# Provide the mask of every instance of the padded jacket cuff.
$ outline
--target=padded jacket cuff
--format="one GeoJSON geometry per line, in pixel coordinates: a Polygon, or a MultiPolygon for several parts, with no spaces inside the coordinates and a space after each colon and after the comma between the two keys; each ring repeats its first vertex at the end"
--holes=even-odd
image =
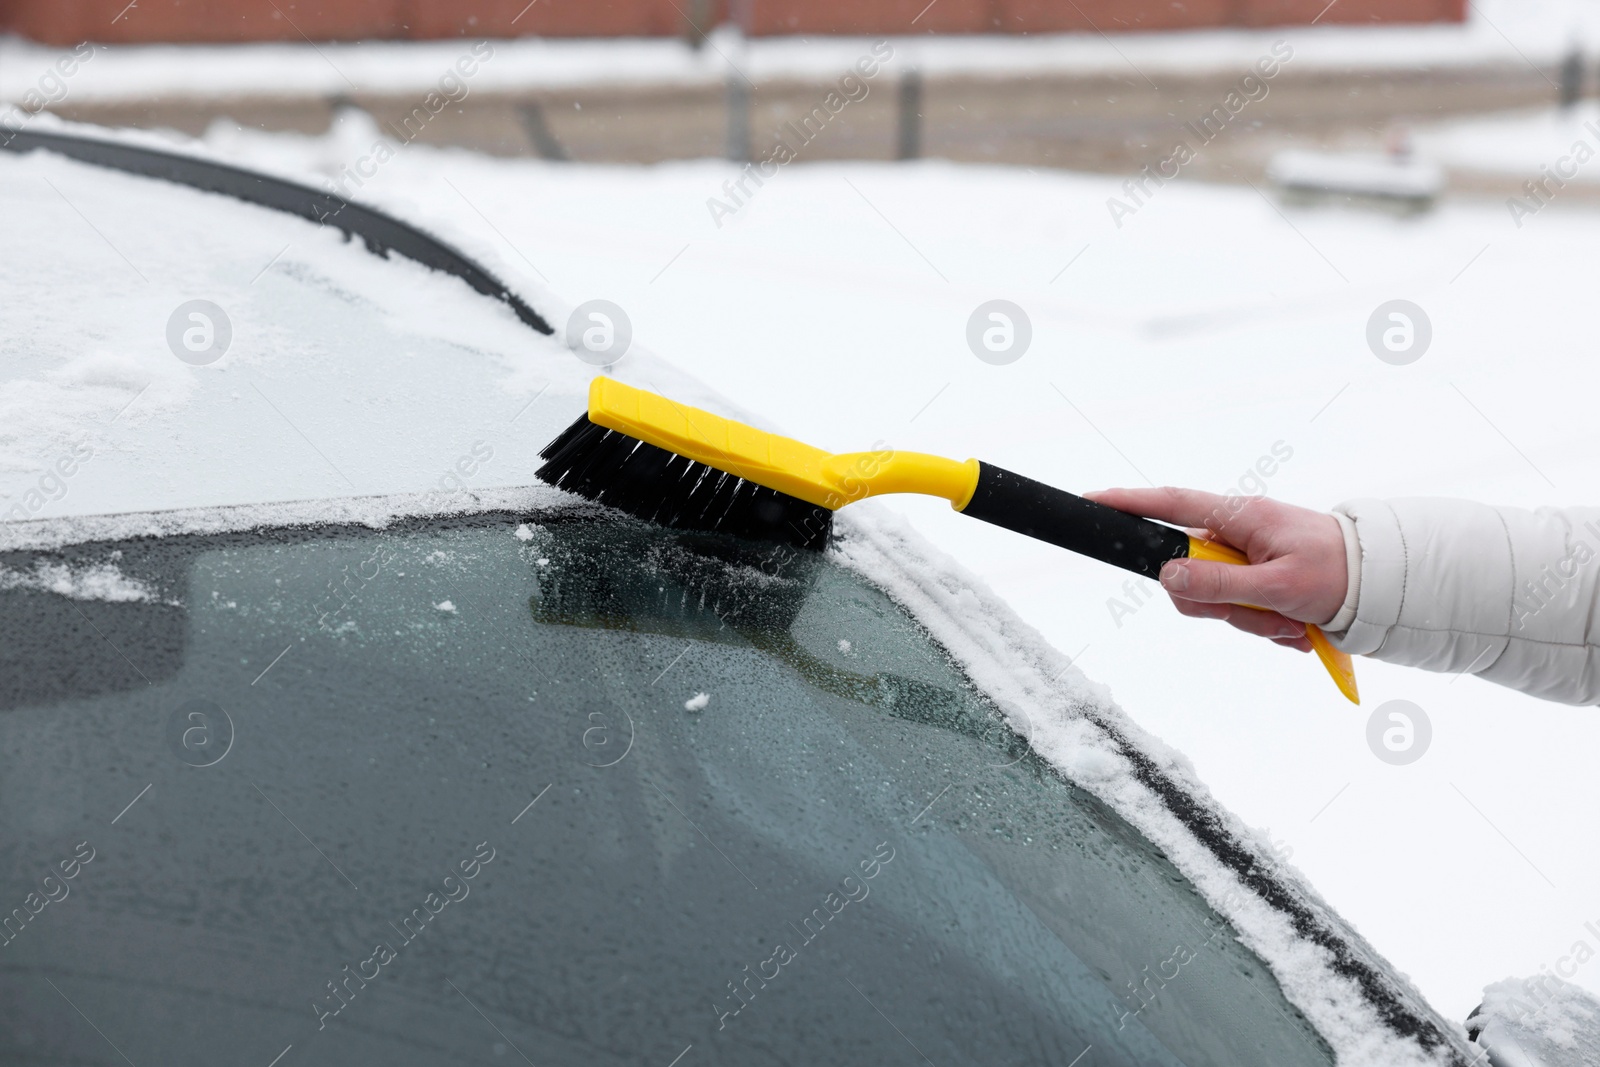
{"type": "Polygon", "coordinates": [[[1359,551],[1357,600],[1353,619],[1343,631],[1328,634],[1330,642],[1337,648],[1354,655],[1366,655],[1378,650],[1400,618],[1407,570],[1407,552],[1398,517],[1387,502],[1374,499],[1344,501],[1333,510],[1337,518],[1341,516],[1354,527],[1359,551]]]}
{"type": "Polygon", "coordinates": [[[1347,584],[1344,601],[1338,613],[1321,628],[1329,635],[1342,635],[1356,618],[1359,601],[1361,570],[1360,542],[1353,520],[1343,513],[1335,511],[1331,513],[1340,526],[1344,541],[1347,571],[1347,584]]]}

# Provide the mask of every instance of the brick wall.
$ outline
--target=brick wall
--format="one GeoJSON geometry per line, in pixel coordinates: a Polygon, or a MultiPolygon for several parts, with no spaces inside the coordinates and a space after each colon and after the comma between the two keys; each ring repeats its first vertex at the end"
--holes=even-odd
{"type": "Polygon", "coordinates": [[[847,0],[541,0],[475,0],[469,7],[460,0],[136,0],[0,0],[0,33],[14,33],[48,44],[69,45],[86,39],[101,42],[221,42],[541,36],[559,37],[668,36],[686,32],[687,14],[707,28],[728,18],[730,3],[752,34],[1044,33],[1100,30],[1105,32],[1305,24],[1321,14],[1320,23],[1359,24],[1464,20],[1466,0],[1341,0],[1328,9],[1325,0],[991,0],[847,0]]]}

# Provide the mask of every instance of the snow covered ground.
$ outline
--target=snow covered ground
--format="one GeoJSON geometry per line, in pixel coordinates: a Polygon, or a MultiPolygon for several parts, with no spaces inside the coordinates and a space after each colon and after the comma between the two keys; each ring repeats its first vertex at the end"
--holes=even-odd
{"type": "MultiPolygon", "coordinates": [[[[1600,215],[1562,207],[1515,227],[1500,204],[1451,206],[1419,219],[1280,209],[1249,189],[1170,184],[1117,229],[1105,208],[1115,180],[952,166],[822,165],[784,169],[718,229],[705,205],[736,172],[720,162],[623,169],[503,162],[410,147],[384,170],[374,196],[499,245],[501,261],[535,285],[531,263],[568,304],[603,297],[625,308],[641,341],[747,407],[816,444],[845,451],[874,444],[984,458],[1071,489],[1156,483],[1252,490],[1319,507],[1356,495],[1457,495],[1531,506],[1593,501],[1597,490],[1591,273],[1600,215]],[[1369,315],[1393,298],[1415,301],[1432,320],[1432,346],[1408,367],[1381,362],[1365,342],[1369,315]],[[1011,365],[983,363],[966,344],[968,316],[996,297],[1016,302],[1032,320],[1032,346],[1011,365]],[[1276,448],[1293,452],[1267,479],[1251,472],[1276,448]]],[[[1226,805],[1292,847],[1295,864],[1450,1016],[1463,1019],[1489,981],[1568,967],[1600,911],[1600,858],[1590,846],[1600,810],[1600,719],[1593,710],[1548,706],[1469,678],[1436,677],[1363,661],[1363,707],[1343,703],[1313,660],[1185,618],[1120,573],[962,518],[937,502],[894,501],[920,529],[976,571],[1143,724],[1186,753],[1226,805]],[[1432,745],[1417,763],[1391,767],[1367,748],[1368,715],[1394,698],[1417,703],[1432,721],[1432,745]]],[[[234,134],[217,139],[240,157],[290,164],[327,155],[327,144],[234,134]]],[[[1600,964],[1584,962],[1573,980],[1600,991],[1600,964]]]]}

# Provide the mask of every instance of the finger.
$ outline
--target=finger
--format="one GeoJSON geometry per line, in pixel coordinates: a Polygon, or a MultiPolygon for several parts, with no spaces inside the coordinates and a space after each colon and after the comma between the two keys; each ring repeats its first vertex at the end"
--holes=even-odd
{"type": "Polygon", "coordinates": [[[1197,490],[1166,487],[1162,488],[1116,488],[1084,494],[1086,498],[1119,510],[1184,526],[1215,529],[1234,514],[1222,496],[1197,490]]]}
{"type": "Polygon", "coordinates": [[[1247,633],[1271,639],[1305,639],[1305,626],[1276,612],[1231,605],[1227,606],[1225,620],[1231,625],[1247,633]]]}
{"type": "Polygon", "coordinates": [[[1313,651],[1313,647],[1308,639],[1302,638],[1297,640],[1286,638],[1276,638],[1271,640],[1275,644],[1294,649],[1298,651],[1308,653],[1313,651]]]}
{"type": "Polygon", "coordinates": [[[1261,564],[1241,565],[1205,560],[1182,559],[1166,562],[1160,571],[1160,583],[1169,594],[1186,599],[1211,603],[1253,604],[1270,609],[1274,607],[1275,596],[1283,589],[1287,578],[1286,569],[1294,566],[1289,561],[1280,559],[1261,564]]]}
{"type": "Polygon", "coordinates": [[[1233,609],[1233,605],[1225,604],[1214,604],[1187,600],[1177,596],[1169,594],[1172,603],[1176,610],[1181,614],[1188,617],[1195,618],[1226,620],[1233,609]]]}
{"type": "Polygon", "coordinates": [[[1172,595],[1172,602],[1179,613],[1189,617],[1222,620],[1247,633],[1275,640],[1305,641],[1306,628],[1304,624],[1273,611],[1256,609],[1233,604],[1219,604],[1191,601],[1172,595]]]}

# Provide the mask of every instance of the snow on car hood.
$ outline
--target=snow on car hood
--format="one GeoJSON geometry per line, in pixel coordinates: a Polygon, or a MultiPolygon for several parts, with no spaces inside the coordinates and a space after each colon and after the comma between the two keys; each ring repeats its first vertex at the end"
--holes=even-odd
{"type": "MultiPolygon", "coordinates": [[[[81,540],[283,523],[357,522],[380,526],[403,515],[549,506],[573,498],[533,481],[539,449],[582,412],[594,367],[569,352],[560,334],[574,304],[603,294],[552,294],[537,276],[539,249],[495,245],[492,217],[476,232],[457,232],[423,210],[401,211],[483,262],[557,326],[556,337],[541,336],[463,283],[398,257],[386,261],[310,222],[158,181],[122,175],[37,152],[21,157],[0,153],[0,190],[12,208],[0,278],[9,296],[0,312],[0,549],[46,548],[81,540]],[[221,308],[232,331],[225,353],[203,366],[179,359],[183,331],[197,324],[178,312],[198,299],[221,308]]],[[[968,571],[930,546],[893,513],[868,502],[841,513],[833,552],[911,610],[1046,758],[1154,840],[1273,970],[1288,997],[1326,1037],[1345,1066],[1464,1063],[1467,1047],[1425,1049],[1388,1028],[1345,966],[1243,881],[1249,867],[1270,870],[1296,906],[1359,947],[1397,1000],[1464,1043],[1464,1031],[1435,1017],[1405,980],[1389,972],[1260,836],[1217,805],[1183,757],[1137,726],[1093,683],[968,571]],[[1151,784],[1152,775],[1182,791],[1192,817],[1181,819],[1151,784]],[[1230,838],[1248,859],[1245,871],[1219,857],[1215,836],[1230,838]]],[[[636,343],[610,371],[623,380],[732,417],[763,424],[636,343]]]]}
{"type": "MultiPolygon", "coordinates": [[[[8,206],[7,253],[0,270],[7,297],[0,309],[0,516],[10,520],[412,492],[446,496],[529,484],[539,449],[575,416],[594,368],[465,285],[403,258],[378,259],[331,228],[220,196],[37,153],[0,156],[0,187],[8,206]]],[[[698,401],[710,395],[635,344],[617,369],[620,376],[698,401]]],[[[526,279],[532,300],[561,323],[566,309],[541,289],[529,262],[495,263],[502,275],[526,279]]]]}

